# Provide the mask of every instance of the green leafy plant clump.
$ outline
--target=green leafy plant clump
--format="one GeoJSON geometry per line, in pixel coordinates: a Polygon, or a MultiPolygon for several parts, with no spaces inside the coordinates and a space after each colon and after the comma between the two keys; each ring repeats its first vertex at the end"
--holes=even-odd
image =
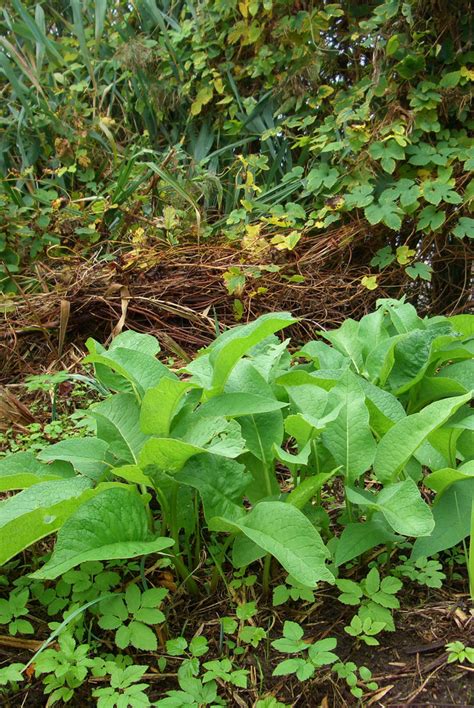
{"type": "MultiPolygon", "coordinates": [[[[420,318],[412,306],[402,301],[380,300],[376,310],[359,321],[348,320],[337,330],[319,332],[320,337],[290,355],[289,340],[280,341],[275,334],[296,321],[287,313],[267,314],[248,324],[228,329],[181,371],[173,371],[158,360],[159,344],[153,337],[128,331],[116,337],[108,349],[90,339],[84,364],[93,367],[96,380],[110,393],[86,411],[96,430],[93,436],[65,439],[34,454],[20,451],[0,460],[0,487],[17,493],[0,502],[0,561],[4,563],[42,538],[57,533],[57,541],[47,562],[32,574],[40,580],[64,577],[78,565],[157,554],[171,564],[190,592],[199,593],[197,568],[202,540],[208,544],[217,571],[228,558],[237,570],[262,561],[262,584],[267,593],[272,573],[272,557],[286,570],[293,591],[281,586],[276,595],[304,597],[321,582],[338,585],[346,602],[362,605],[349,633],[370,636],[390,623],[386,609],[396,607],[397,577],[381,579],[374,569],[362,584],[337,579],[342,566],[377,546],[393,547],[414,539],[411,560],[426,559],[463,541],[470,535],[474,489],[471,399],[474,386],[473,316],[420,318]],[[337,504],[337,523],[330,522],[331,489],[343,489],[345,502],[337,504]],[[369,628],[367,608],[378,609],[369,628]]],[[[165,621],[160,606],[167,591],[140,591],[132,585],[123,598],[116,596],[100,623],[117,631],[118,646],[156,644],[148,625],[165,621]]],[[[23,625],[20,595],[4,601],[3,622],[13,622],[20,632],[23,625]]],[[[407,561],[399,573],[409,575],[407,561]]]]}

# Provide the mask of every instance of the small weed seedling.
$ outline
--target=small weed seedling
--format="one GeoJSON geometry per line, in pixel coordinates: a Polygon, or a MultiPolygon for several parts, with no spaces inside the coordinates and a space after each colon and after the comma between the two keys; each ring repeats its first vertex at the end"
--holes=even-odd
{"type": "Polygon", "coordinates": [[[395,631],[391,610],[399,607],[399,602],[396,596],[403,584],[399,579],[389,575],[381,581],[378,569],[374,567],[369,572],[366,578],[359,583],[351,580],[343,579],[336,580],[336,584],[341,593],[338,599],[342,603],[350,605],[359,605],[359,609],[357,614],[345,629],[347,633],[360,639],[371,646],[379,643],[373,636],[382,631],[395,631]]]}
{"type": "Polygon", "coordinates": [[[21,618],[28,614],[27,604],[29,599],[29,589],[11,591],[8,599],[0,598],[0,624],[4,625],[8,625],[8,630],[10,635],[14,636],[18,634],[31,634],[35,632],[32,624],[27,620],[21,618]]]}
{"type": "Polygon", "coordinates": [[[400,556],[401,563],[392,571],[398,576],[406,577],[419,584],[432,588],[441,588],[446,576],[443,570],[442,564],[438,561],[433,559],[429,560],[425,557],[420,557],[414,561],[406,556],[400,556]]]}
{"type": "Polygon", "coordinates": [[[291,600],[296,601],[301,600],[307,602],[315,602],[315,596],[312,589],[303,585],[290,576],[287,576],[285,583],[277,586],[273,589],[272,603],[274,607],[282,605],[291,600]]]}
{"type": "MultiPolygon", "coordinates": [[[[23,681],[24,677],[21,671],[24,669],[24,665],[20,663],[14,663],[7,666],[0,668],[0,687],[10,684],[15,688],[19,682],[23,681]]],[[[2,692],[0,689],[0,696],[2,692]]]]}
{"type": "Polygon", "coordinates": [[[206,638],[201,636],[194,637],[189,643],[183,636],[166,641],[166,650],[168,655],[175,657],[183,657],[184,660],[179,669],[179,675],[198,676],[200,672],[200,658],[204,656],[208,653],[208,642],[206,638]]]}
{"type": "Polygon", "coordinates": [[[48,706],[58,701],[68,702],[73,698],[75,690],[84,683],[91,667],[94,665],[94,660],[88,657],[90,647],[86,644],[77,645],[75,640],[70,634],[64,633],[58,639],[59,649],[48,648],[36,658],[35,665],[35,672],[36,676],[47,674],[44,680],[44,690],[46,694],[51,694],[48,700],[48,706]]]}
{"type": "Polygon", "coordinates": [[[352,694],[356,699],[361,699],[364,694],[364,690],[369,691],[377,690],[378,684],[372,680],[372,673],[367,667],[363,666],[357,667],[354,662],[339,662],[333,665],[332,670],[340,679],[344,679],[352,694]]]}
{"type": "Polygon", "coordinates": [[[243,688],[247,688],[249,671],[244,669],[234,669],[232,662],[229,658],[224,658],[224,659],[205,662],[203,666],[206,670],[202,677],[204,684],[212,680],[218,680],[224,683],[228,683],[237,687],[243,688]]]}
{"type": "Polygon", "coordinates": [[[161,708],[182,708],[185,706],[197,706],[202,707],[211,705],[216,706],[220,705],[225,706],[226,702],[217,695],[217,685],[215,681],[211,681],[204,683],[201,679],[190,676],[186,676],[178,674],[178,682],[181,690],[174,690],[166,692],[167,697],[159,700],[155,705],[161,708]]]}
{"type": "Polygon", "coordinates": [[[474,647],[466,647],[462,642],[458,640],[446,644],[446,649],[448,652],[448,663],[453,663],[457,662],[462,663],[467,660],[467,663],[474,664],[474,647]]]}
{"type": "Polygon", "coordinates": [[[141,592],[137,585],[131,584],[124,593],[103,602],[100,607],[101,615],[99,619],[99,626],[106,630],[116,630],[115,643],[119,648],[124,649],[129,646],[146,651],[153,651],[157,649],[157,638],[155,633],[149,625],[155,625],[165,622],[165,616],[159,608],[169,591],[164,588],[154,588],[141,592]]]}
{"type": "Polygon", "coordinates": [[[289,621],[285,621],[283,629],[283,638],[272,641],[272,647],[285,654],[303,654],[304,656],[287,659],[279,663],[273,672],[273,676],[283,676],[293,674],[301,681],[311,679],[317,669],[331,664],[338,661],[339,657],[332,651],[337,646],[337,639],[330,637],[311,643],[303,639],[304,631],[299,624],[289,621]]]}
{"type": "Polygon", "coordinates": [[[144,706],[149,706],[150,702],[145,692],[149,687],[147,683],[140,683],[140,681],[147,670],[149,666],[131,665],[123,668],[111,662],[106,662],[106,671],[110,673],[110,686],[96,689],[91,693],[97,700],[97,704],[98,708],[138,708],[144,706]]]}

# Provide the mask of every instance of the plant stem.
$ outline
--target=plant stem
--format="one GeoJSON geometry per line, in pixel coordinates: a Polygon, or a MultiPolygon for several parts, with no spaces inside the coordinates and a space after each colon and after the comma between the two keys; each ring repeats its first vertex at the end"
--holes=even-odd
{"type": "Polygon", "coordinates": [[[352,509],[352,505],[347,496],[347,491],[345,486],[344,490],[345,504],[349,523],[352,523],[353,519],[352,509]]]}
{"type": "Polygon", "coordinates": [[[170,534],[174,541],[174,544],[172,558],[176,570],[183,580],[189,592],[193,595],[198,595],[198,587],[193,578],[191,573],[188,568],[179,556],[180,551],[179,544],[179,532],[177,518],[177,499],[178,485],[175,484],[172,491],[169,508],[169,522],[170,534]]]}
{"type": "Polygon", "coordinates": [[[262,585],[263,593],[265,597],[269,595],[270,577],[272,557],[269,553],[265,556],[262,577],[262,585]]]}
{"type": "Polygon", "coordinates": [[[272,486],[271,482],[270,469],[268,465],[264,464],[263,468],[265,483],[265,485],[268,496],[272,496],[272,486]]]}

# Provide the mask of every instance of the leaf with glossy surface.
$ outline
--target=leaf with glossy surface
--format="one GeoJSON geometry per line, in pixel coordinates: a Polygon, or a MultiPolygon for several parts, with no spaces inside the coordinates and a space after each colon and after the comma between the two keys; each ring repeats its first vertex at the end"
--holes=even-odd
{"type": "Polygon", "coordinates": [[[73,468],[69,465],[60,463],[44,464],[37,460],[35,456],[30,452],[17,452],[0,459],[0,492],[27,488],[38,483],[55,479],[62,479],[74,476],[73,468]]]}
{"type": "Polygon", "coordinates": [[[0,503],[0,564],[2,564],[35,542],[51,534],[61,527],[65,520],[76,510],[78,506],[95,493],[91,486],[91,482],[84,478],[73,478],[74,479],[48,481],[37,484],[5,500],[0,503]]]}

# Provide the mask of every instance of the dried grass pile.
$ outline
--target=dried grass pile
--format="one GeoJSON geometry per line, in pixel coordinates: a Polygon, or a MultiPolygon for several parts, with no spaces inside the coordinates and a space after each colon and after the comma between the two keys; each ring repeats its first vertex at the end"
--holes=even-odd
{"type": "MultiPolygon", "coordinates": [[[[469,277],[473,254],[461,241],[447,254],[445,244],[438,254],[435,240],[429,247],[431,252],[420,255],[429,258],[437,278],[431,284],[421,280],[412,281],[397,264],[384,270],[378,277],[378,287],[370,292],[361,282],[362,277],[375,271],[367,266],[378,234],[365,235],[365,224],[354,223],[316,236],[307,235],[293,252],[247,250],[240,244],[202,242],[177,246],[145,244],[104,260],[102,253],[39,264],[35,271],[36,290],[32,292],[19,280],[20,293],[3,302],[3,325],[0,336],[0,382],[8,383],[26,375],[73,365],[81,358],[85,339],[91,335],[103,341],[125,328],[151,332],[158,337],[165,352],[183,359],[211,341],[217,329],[236,323],[235,300],[239,299],[242,322],[272,310],[288,310],[302,319],[291,335],[297,338],[312,337],[318,329],[336,326],[346,317],[358,318],[372,308],[376,299],[382,297],[397,297],[404,293],[424,312],[465,312],[470,288],[469,277]],[[247,277],[239,292],[228,295],[224,276],[230,269],[237,269],[247,277]],[[453,284],[452,270],[458,264],[464,275],[453,284]]],[[[387,233],[378,235],[383,245],[387,233]]]]}

